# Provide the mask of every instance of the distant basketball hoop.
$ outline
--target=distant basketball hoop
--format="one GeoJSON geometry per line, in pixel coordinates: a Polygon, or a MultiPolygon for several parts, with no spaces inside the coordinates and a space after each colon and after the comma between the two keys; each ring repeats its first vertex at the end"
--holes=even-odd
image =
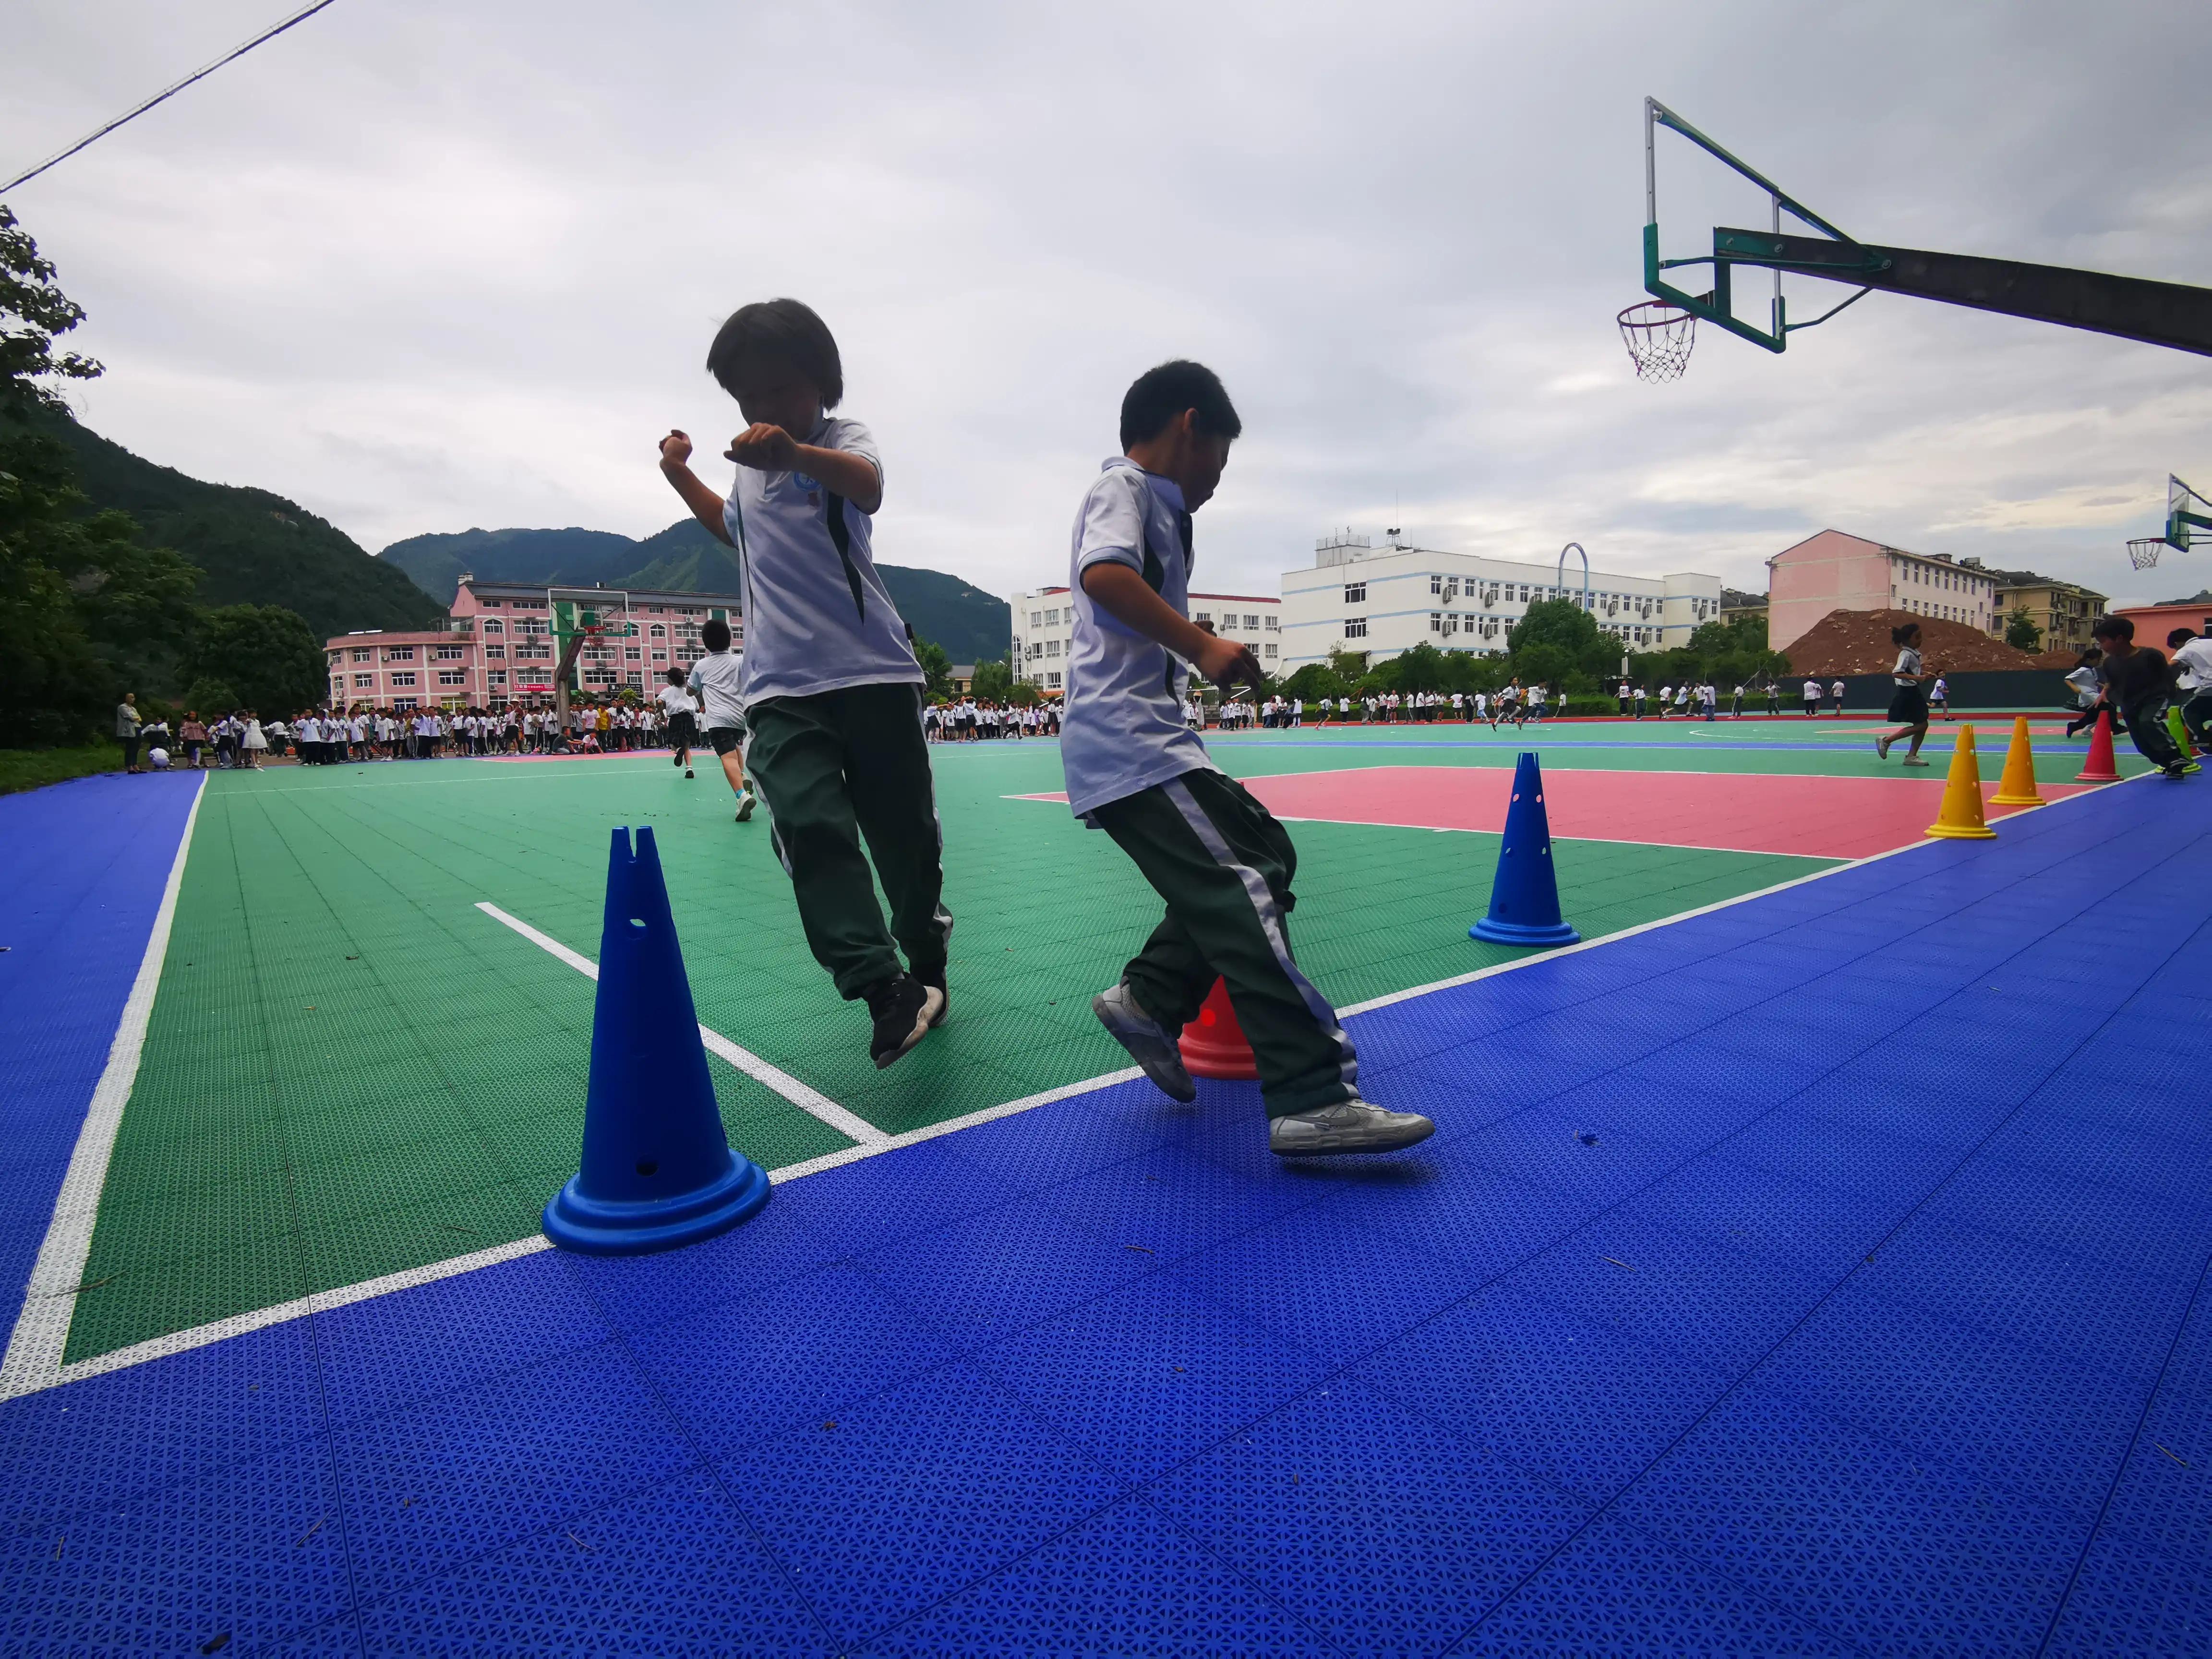
{"type": "Polygon", "coordinates": [[[1661,301],[1653,300],[1635,303],[1619,313],[1617,321],[1638,379],[1653,384],[1676,380],[1686,368],[1694,343],[1696,319],[1692,313],[1661,301]]]}
{"type": "Polygon", "coordinates": [[[2130,538],[2126,544],[2133,568],[2139,570],[2153,568],[2157,564],[2160,552],[2169,544],[2163,537],[2130,538]]]}

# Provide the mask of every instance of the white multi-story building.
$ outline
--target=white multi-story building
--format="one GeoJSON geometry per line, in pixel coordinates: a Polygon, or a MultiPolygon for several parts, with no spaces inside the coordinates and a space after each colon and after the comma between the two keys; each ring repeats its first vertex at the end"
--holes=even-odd
{"type": "MultiPolygon", "coordinates": [[[[1029,681],[1048,694],[1064,691],[1066,663],[1072,635],[1073,612],[1067,587],[1054,586],[1011,596],[1012,666],[1017,679],[1029,681]]],[[[1269,597],[1194,592],[1188,595],[1192,621],[1212,625],[1217,635],[1248,644],[1269,674],[1284,672],[1280,600],[1269,597]]]]}
{"type": "Polygon", "coordinates": [[[1563,583],[1556,565],[1425,550],[1389,541],[1379,548],[1347,531],[1319,538],[1314,566],[1285,573],[1282,579],[1281,659],[1269,667],[1282,675],[1327,659],[1333,648],[1366,653],[1370,661],[1384,660],[1425,641],[1440,649],[1491,654],[1505,651],[1509,632],[1533,603],[1555,597],[1587,604],[1601,629],[1620,638],[1625,649],[1642,651],[1686,644],[1695,628],[1720,617],[1723,586],[1718,577],[1694,574],[1634,576],[1591,569],[1585,579],[1579,558],[1571,558],[1563,583]]]}

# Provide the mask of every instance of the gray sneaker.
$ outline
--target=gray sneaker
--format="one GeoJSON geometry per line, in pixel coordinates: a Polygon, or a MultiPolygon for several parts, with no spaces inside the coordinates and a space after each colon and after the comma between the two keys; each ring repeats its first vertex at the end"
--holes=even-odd
{"type": "Polygon", "coordinates": [[[749,788],[739,795],[735,810],[735,822],[744,823],[754,814],[757,799],[749,788]]]}
{"type": "Polygon", "coordinates": [[[1165,1093],[1181,1103],[1194,1101],[1197,1090],[1184,1064],[1176,1042],[1141,1008],[1125,981],[1094,996],[1091,1004],[1094,1013],[1113,1037],[1125,1048],[1151,1080],[1165,1093]]]}
{"type": "Polygon", "coordinates": [[[1270,1121],[1269,1150],[1280,1157],[1298,1157],[1390,1152],[1414,1145],[1433,1134],[1434,1122],[1421,1115],[1391,1111],[1356,1098],[1304,1113],[1273,1118],[1270,1121]]]}

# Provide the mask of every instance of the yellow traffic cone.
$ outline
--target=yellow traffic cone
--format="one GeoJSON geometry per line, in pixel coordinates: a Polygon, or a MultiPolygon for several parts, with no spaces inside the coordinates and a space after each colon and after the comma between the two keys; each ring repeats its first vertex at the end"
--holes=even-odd
{"type": "Polygon", "coordinates": [[[1926,832],[1930,837],[1987,839],[1996,837],[1996,832],[1987,827],[1984,818],[1972,727],[1966,724],[1959,732],[1938,819],[1926,832]]]}
{"type": "Polygon", "coordinates": [[[2027,715],[2017,716],[2010,744],[1998,788],[1991,799],[1991,804],[2012,806],[2037,806],[2046,804],[2038,793],[2027,715]]]}

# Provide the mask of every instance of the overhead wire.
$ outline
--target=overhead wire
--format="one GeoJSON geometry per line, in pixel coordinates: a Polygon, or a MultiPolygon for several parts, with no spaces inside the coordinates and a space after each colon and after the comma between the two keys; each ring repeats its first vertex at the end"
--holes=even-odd
{"type": "Polygon", "coordinates": [[[0,185],[2,195],[41,174],[227,64],[335,3],[337,0],[314,0],[310,3],[88,134],[82,139],[0,185]]]}

